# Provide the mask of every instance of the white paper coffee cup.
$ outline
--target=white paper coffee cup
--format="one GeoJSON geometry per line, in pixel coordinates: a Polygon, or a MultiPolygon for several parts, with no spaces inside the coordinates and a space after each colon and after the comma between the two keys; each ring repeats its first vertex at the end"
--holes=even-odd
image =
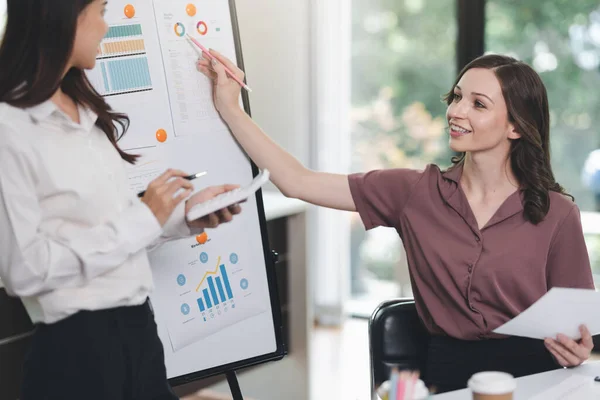
{"type": "Polygon", "coordinates": [[[468,382],[468,386],[471,390],[475,398],[486,399],[502,399],[511,398],[516,388],[517,384],[515,378],[510,374],[502,372],[488,371],[490,372],[482,372],[474,374],[468,382]]]}

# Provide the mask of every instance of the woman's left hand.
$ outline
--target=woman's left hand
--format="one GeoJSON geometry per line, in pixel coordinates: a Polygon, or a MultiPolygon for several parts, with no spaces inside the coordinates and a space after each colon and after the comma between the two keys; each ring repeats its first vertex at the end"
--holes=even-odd
{"type": "Polygon", "coordinates": [[[546,338],[544,342],[547,348],[551,353],[559,364],[564,367],[573,367],[581,364],[588,359],[594,346],[591,334],[585,325],[580,326],[581,339],[576,341],[562,334],[559,334],[556,339],[546,338]]]}
{"type": "MultiPolygon", "coordinates": [[[[187,225],[191,228],[215,228],[221,224],[229,222],[233,219],[233,215],[237,215],[241,212],[241,208],[239,204],[235,204],[211,214],[193,221],[187,221],[187,225]]],[[[192,207],[197,204],[202,203],[219,195],[231,191],[240,187],[237,185],[222,185],[220,186],[213,186],[202,190],[190,197],[186,202],[186,207],[185,211],[186,215],[192,207]]]]}

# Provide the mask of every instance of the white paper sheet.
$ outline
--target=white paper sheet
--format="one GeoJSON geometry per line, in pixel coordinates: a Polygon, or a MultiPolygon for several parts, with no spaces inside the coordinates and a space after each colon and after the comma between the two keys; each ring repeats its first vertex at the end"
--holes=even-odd
{"type": "Polygon", "coordinates": [[[552,288],[548,293],[526,310],[510,321],[494,330],[495,333],[540,339],[555,338],[560,333],[577,340],[581,338],[579,326],[583,324],[587,326],[593,336],[600,333],[600,293],[594,290],[565,288],[552,288]]]}
{"type": "Polygon", "coordinates": [[[594,399],[600,398],[600,384],[595,382],[594,381],[593,377],[578,375],[573,375],[559,383],[550,387],[543,392],[531,398],[530,400],[571,400],[594,399]]]}
{"type": "MultiPolygon", "coordinates": [[[[161,306],[167,304],[170,312],[166,314],[167,328],[173,354],[186,347],[199,342],[211,335],[216,334],[243,321],[268,311],[268,305],[263,297],[255,294],[255,285],[260,281],[255,272],[242,254],[235,253],[219,255],[210,250],[212,239],[207,236],[205,245],[201,247],[202,251],[196,250],[200,255],[194,259],[174,256],[172,252],[152,253],[151,260],[159,265],[172,265],[171,269],[163,268],[155,273],[155,277],[163,283],[169,282],[166,291],[162,284],[157,287],[158,291],[165,292],[161,306]]],[[[187,246],[183,244],[171,244],[172,249],[182,249],[176,253],[183,255],[187,246]]]]}

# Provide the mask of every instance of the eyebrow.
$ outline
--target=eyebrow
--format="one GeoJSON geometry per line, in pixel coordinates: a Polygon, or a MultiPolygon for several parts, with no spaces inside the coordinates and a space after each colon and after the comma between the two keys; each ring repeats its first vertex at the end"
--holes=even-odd
{"type": "MultiPolygon", "coordinates": [[[[475,92],[471,92],[471,94],[476,95],[478,95],[486,98],[493,104],[495,104],[493,100],[488,96],[482,93],[475,92]]],[[[461,86],[456,85],[456,88],[462,91],[463,90],[459,87],[461,86]]]]}

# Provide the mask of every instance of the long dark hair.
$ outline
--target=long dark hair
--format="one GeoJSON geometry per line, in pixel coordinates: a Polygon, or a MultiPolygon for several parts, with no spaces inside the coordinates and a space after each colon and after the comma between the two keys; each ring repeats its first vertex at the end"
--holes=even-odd
{"type": "Polygon", "coordinates": [[[73,50],[79,14],[94,0],[7,0],[7,21],[5,33],[0,46],[0,101],[21,108],[29,108],[40,104],[50,99],[59,88],[75,102],[92,110],[98,115],[96,124],[105,134],[124,160],[133,164],[138,156],[125,153],[119,148],[117,141],[129,128],[129,118],[124,114],[114,112],[106,102],[92,86],[82,70],[72,67],[63,78],[64,72],[73,50]]]}
{"type": "MultiPolygon", "coordinates": [[[[519,182],[524,193],[524,217],[533,224],[537,224],[543,220],[549,211],[550,203],[549,192],[554,191],[568,196],[574,200],[555,179],[552,171],[550,159],[549,107],[546,89],[540,77],[530,66],[511,57],[500,55],[484,55],[474,60],[463,68],[450,91],[444,98],[448,105],[452,102],[454,89],[466,71],[475,68],[482,68],[492,70],[495,74],[500,84],[507,107],[509,121],[513,125],[522,138],[511,141],[510,157],[512,170],[519,182]]],[[[454,165],[464,162],[465,153],[451,159],[454,165]]]]}

